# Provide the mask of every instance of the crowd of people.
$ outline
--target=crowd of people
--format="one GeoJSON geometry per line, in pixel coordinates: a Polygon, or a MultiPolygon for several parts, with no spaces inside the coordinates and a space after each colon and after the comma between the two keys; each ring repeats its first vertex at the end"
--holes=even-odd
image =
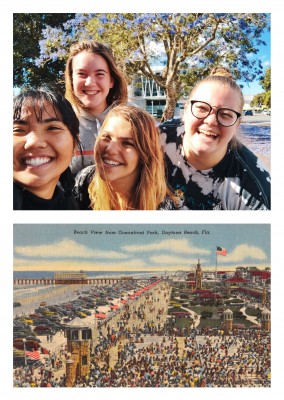
{"type": "MultiPolygon", "coordinates": [[[[74,383],[74,387],[266,387],[270,387],[270,361],[271,357],[270,332],[250,328],[234,330],[234,334],[226,335],[223,330],[219,330],[208,328],[191,328],[186,331],[177,329],[169,334],[166,327],[168,305],[170,298],[170,287],[164,283],[149,293],[143,295],[138,299],[125,307],[122,311],[118,312],[115,319],[101,323],[97,332],[97,336],[90,349],[90,372],[84,377],[80,378],[74,383]]],[[[45,365],[35,370],[30,367],[19,367],[14,370],[14,385],[24,387],[64,387],[66,378],[64,369],[58,371],[57,364],[65,365],[67,355],[66,346],[61,346],[57,351],[46,356],[45,365]]]]}
{"type": "Polygon", "coordinates": [[[196,210],[270,210],[270,175],[257,157],[237,139],[244,102],[243,94],[229,70],[223,67],[213,67],[210,75],[200,80],[192,90],[185,106],[185,112],[179,126],[173,127],[165,122],[159,126],[151,114],[128,103],[127,80],[117,66],[111,50],[104,44],[91,40],[85,40],[71,46],[65,72],[65,97],[48,87],[23,89],[14,101],[14,209],[69,210],[196,210]]]}

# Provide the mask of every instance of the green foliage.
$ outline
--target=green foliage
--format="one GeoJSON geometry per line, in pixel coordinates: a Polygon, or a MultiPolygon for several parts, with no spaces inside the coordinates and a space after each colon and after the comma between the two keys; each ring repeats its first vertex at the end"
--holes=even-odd
{"type": "Polygon", "coordinates": [[[212,318],[213,312],[207,311],[202,311],[201,314],[201,318],[203,319],[212,318]]]}
{"type": "Polygon", "coordinates": [[[265,91],[254,96],[253,101],[252,99],[251,105],[252,107],[267,108],[271,108],[271,67],[270,67],[266,69],[263,79],[259,82],[265,91]]]}
{"type": "Polygon", "coordinates": [[[267,92],[271,90],[271,67],[268,67],[265,72],[264,78],[260,81],[260,83],[264,90],[267,92]]]}
{"type": "Polygon", "coordinates": [[[246,310],[246,314],[250,316],[254,316],[258,318],[261,318],[261,310],[258,306],[257,308],[251,307],[247,307],[246,310]]]}
{"type": "Polygon", "coordinates": [[[13,34],[14,52],[13,65],[14,87],[21,87],[27,85],[32,86],[36,86],[49,82],[61,84],[62,86],[62,80],[61,75],[65,65],[65,62],[54,63],[50,59],[45,65],[37,66],[35,64],[35,59],[39,57],[40,53],[40,41],[42,37],[42,32],[46,25],[62,27],[64,22],[73,17],[75,14],[62,14],[58,13],[48,14],[26,13],[13,13],[13,34]]]}

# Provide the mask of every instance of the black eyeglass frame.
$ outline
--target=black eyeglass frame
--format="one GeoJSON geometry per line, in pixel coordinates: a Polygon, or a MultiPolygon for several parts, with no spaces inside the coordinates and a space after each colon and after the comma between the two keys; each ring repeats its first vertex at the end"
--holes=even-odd
{"type": "Polygon", "coordinates": [[[213,107],[209,104],[207,102],[196,100],[190,100],[191,106],[191,112],[194,117],[198,119],[202,119],[206,118],[210,115],[213,108],[217,108],[216,117],[219,124],[225,127],[229,127],[234,125],[241,116],[241,113],[229,108],[218,108],[214,106],[213,107]],[[219,112],[223,110],[227,110],[231,111],[235,113],[237,117],[234,123],[233,123],[229,125],[225,125],[220,122],[218,116],[219,112]],[[206,116],[202,117],[198,117],[194,114],[192,110],[193,106],[196,103],[202,103],[207,105],[210,109],[209,113],[206,116]]]}

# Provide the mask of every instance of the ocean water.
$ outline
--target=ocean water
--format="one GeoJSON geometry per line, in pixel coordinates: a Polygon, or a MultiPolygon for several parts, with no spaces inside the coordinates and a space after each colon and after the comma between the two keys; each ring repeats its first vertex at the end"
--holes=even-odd
{"type": "MultiPolygon", "coordinates": [[[[84,271],[88,277],[98,278],[105,277],[139,277],[144,278],[142,277],[148,278],[154,275],[156,276],[160,276],[164,274],[164,272],[150,271],[144,272],[146,271],[121,271],[117,272],[111,271],[84,271]]],[[[49,279],[53,278],[55,273],[62,272],[66,273],[67,271],[14,271],[13,274],[14,279],[40,279],[44,278],[49,279]]],[[[74,272],[73,270],[68,272],[74,272]]]]}

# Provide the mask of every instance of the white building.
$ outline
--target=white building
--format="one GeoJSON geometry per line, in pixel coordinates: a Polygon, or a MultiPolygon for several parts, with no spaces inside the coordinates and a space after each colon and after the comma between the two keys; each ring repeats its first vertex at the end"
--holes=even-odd
{"type": "MultiPolygon", "coordinates": [[[[151,114],[156,117],[161,117],[166,103],[166,97],[164,89],[159,86],[155,81],[142,75],[137,75],[137,77],[133,79],[131,84],[128,88],[128,94],[130,103],[132,103],[144,109],[151,114]]],[[[179,117],[183,115],[184,109],[184,105],[187,99],[179,99],[177,104],[174,117],[179,117]]],[[[253,109],[250,105],[254,95],[244,95],[244,110],[253,109]]],[[[156,66],[152,68],[157,75],[161,75],[165,66],[156,66]]]]}

